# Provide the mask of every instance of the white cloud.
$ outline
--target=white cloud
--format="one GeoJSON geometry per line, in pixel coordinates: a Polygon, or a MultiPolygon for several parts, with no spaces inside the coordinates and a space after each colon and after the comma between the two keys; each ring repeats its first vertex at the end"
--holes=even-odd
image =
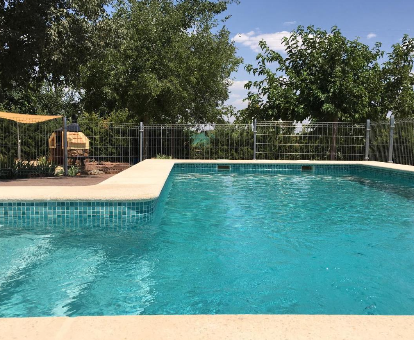
{"type": "Polygon", "coordinates": [[[229,98],[232,99],[236,99],[241,98],[241,95],[236,93],[230,93],[229,98]]]}
{"type": "Polygon", "coordinates": [[[251,32],[238,34],[233,37],[233,42],[234,41],[243,45],[251,48],[255,52],[260,52],[261,50],[258,43],[262,40],[266,41],[267,45],[273,50],[283,52],[285,51],[285,47],[282,43],[282,39],[290,35],[290,32],[284,31],[272,33],[262,34],[255,31],[249,31],[251,32]]]}
{"type": "Polygon", "coordinates": [[[237,110],[241,110],[247,108],[248,104],[248,102],[243,100],[244,99],[240,98],[229,102],[230,105],[234,106],[237,110]]]}
{"type": "Polygon", "coordinates": [[[298,22],[296,21],[289,21],[282,23],[287,26],[292,25],[294,25],[298,22]]]}
{"type": "Polygon", "coordinates": [[[245,89],[244,87],[247,82],[248,82],[247,80],[243,80],[239,81],[237,80],[231,81],[232,83],[232,84],[229,89],[230,89],[231,92],[236,91],[244,91],[245,89]]]}
{"type": "Polygon", "coordinates": [[[248,90],[245,89],[244,86],[248,81],[246,80],[233,80],[231,81],[232,85],[229,87],[230,95],[229,93],[229,98],[225,104],[232,105],[238,110],[239,110],[243,109],[247,107],[247,101],[243,101],[243,99],[247,97],[248,90]]]}
{"type": "Polygon", "coordinates": [[[378,36],[374,33],[370,33],[367,35],[367,39],[371,39],[376,37],[378,36]]]}

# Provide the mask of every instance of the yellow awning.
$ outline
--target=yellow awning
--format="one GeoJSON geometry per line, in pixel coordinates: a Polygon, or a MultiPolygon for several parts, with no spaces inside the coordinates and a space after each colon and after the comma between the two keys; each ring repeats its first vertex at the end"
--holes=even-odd
{"type": "Polygon", "coordinates": [[[26,124],[31,124],[43,122],[50,120],[61,118],[63,117],[58,115],[54,116],[42,115],[35,115],[23,114],[4,112],[0,112],[0,118],[16,121],[16,122],[26,124]]]}

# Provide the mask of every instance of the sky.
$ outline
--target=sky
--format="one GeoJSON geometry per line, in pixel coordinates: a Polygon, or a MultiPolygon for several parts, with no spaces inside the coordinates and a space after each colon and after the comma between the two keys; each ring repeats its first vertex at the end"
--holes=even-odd
{"type": "Polygon", "coordinates": [[[246,97],[247,91],[243,88],[246,81],[255,79],[244,70],[245,64],[255,64],[255,57],[259,51],[258,42],[265,39],[271,48],[284,54],[281,38],[300,25],[307,26],[311,25],[329,31],[332,26],[338,26],[344,36],[350,39],[360,38],[361,42],[373,47],[376,42],[382,42],[382,50],[389,52],[393,44],[400,42],[404,34],[414,37],[414,0],[307,0],[287,0],[283,1],[271,0],[241,0],[239,5],[234,4],[230,5],[227,12],[231,17],[225,24],[229,30],[237,48],[237,54],[244,59],[244,63],[232,76],[234,82],[230,89],[230,97],[226,104],[235,106],[238,110],[246,107],[247,103],[242,101],[246,97]]]}

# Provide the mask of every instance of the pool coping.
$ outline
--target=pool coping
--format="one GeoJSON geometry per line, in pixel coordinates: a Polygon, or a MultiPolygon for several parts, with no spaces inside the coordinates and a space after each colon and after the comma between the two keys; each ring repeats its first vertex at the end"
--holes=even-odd
{"type": "Polygon", "coordinates": [[[85,317],[13,318],[0,319],[0,339],[21,339],[44,340],[52,339],[67,340],[122,339],[126,340],[147,339],[218,339],[256,340],[273,339],[290,339],[294,340],[309,339],[350,340],[363,339],[388,340],[393,339],[412,340],[414,332],[414,316],[320,315],[168,315],[143,316],[109,316],[85,317]]]}
{"type": "Polygon", "coordinates": [[[0,202],[20,202],[43,201],[150,201],[158,198],[171,171],[175,164],[281,164],[332,165],[360,165],[378,168],[401,171],[414,173],[414,168],[413,166],[367,161],[306,161],[302,160],[296,161],[272,161],[250,160],[242,161],[220,160],[166,160],[150,159],[142,162],[98,184],[86,187],[82,186],[70,186],[66,187],[50,186],[14,186],[0,187],[0,202]]]}
{"type": "MultiPolygon", "coordinates": [[[[170,315],[160,315],[158,316],[118,316],[26,318],[0,318],[0,339],[121,339],[180,339],[184,338],[201,339],[412,339],[414,332],[414,316],[377,316],[355,315],[170,315]]],[[[102,201],[140,200],[145,201],[157,199],[171,171],[175,164],[192,164],[196,163],[219,164],[299,164],[362,165],[378,168],[389,169],[414,173],[414,166],[365,161],[348,162],[332,161],[242,161],[218,160],[214,161],[204,160],[146,160],[99,184],[86,187],[17,187],[10,186],[0,188],[0,201],[60,201],[64,200],[83,201],[93,200],[102,201]]]]}

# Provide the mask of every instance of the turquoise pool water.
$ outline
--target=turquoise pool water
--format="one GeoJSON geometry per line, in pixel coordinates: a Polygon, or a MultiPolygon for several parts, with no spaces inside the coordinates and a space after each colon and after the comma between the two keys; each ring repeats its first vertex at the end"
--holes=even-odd
{"type": "Polygon", "coordinates": [[[165,202],[160,202],[154,222],[125,228],[121,224],[108,228],[86,223],[72,228],[55,225],[16,226],[0,221],[0,317],[157,314],[414,314],[414,186],[396,180],[386,181],[367,172],[334,174],[299,173],[286,171],[263,173],[194,172],[190,170],[171,174],[169,188],[164,194],[165,202]]]}

